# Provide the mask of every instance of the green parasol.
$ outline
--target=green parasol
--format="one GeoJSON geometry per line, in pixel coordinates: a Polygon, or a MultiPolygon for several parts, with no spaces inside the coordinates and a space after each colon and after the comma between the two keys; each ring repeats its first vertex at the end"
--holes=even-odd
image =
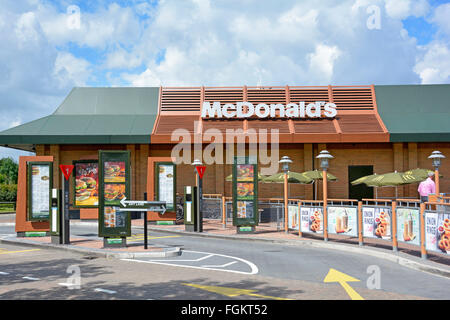
{"type": "MultiPolygon", "coordinates": [[[[309,184],[313,183],[315,181],[312,179],[307,177],[300,173],[294,172],[289,171],[287,174],[288,174],[288,183],[292,183],[309,184]]],[[[284,183],[284,174],[285,173],[281,172],[268,177],[267,177],[263,179],[263,182],[270,183],[284,183]]]]}
{"type": "MultiPolygon", "coordinates": [[[[301,173],[303,175],[314,180],[323,180],[323,171],[314,170],[312,171],[308,171],[301,173]]],[[[333,175],[327,172],[327,180],[330,181],[337,181],[337,178],[333,175]]]]}
{"type": "MultiPolygon", "coordinates": [[[[434,174],[434,171],[429,169],[425,169],[418,168],[410,170],[409,170],[403,173],[406,175],[412,176],[420,182],[427,179],[428,177],[428,173],[430,173],[430,172],[434,174]]],[[[439,177],[443,177],[440,173],[439,176],[439,177]]]]}

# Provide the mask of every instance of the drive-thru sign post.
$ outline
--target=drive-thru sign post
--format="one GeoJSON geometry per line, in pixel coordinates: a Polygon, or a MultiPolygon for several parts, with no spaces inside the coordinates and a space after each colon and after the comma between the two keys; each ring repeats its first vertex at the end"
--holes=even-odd
{"type": "Polygon", "coordinates": [[[72,165],[60,165],[60,168],[63,174],[62,181],[62,215],[60,221],[61,225],[60,234],[62,244],[70,244],[70,229],[69,206],[69,178],[73,170],[74,166],[72,165]]]}
{"type": "Polygon", "coordinates": [[[166,211],[166,202],[162,201],[145,201],[125,200],[128,198],[124,197],[120,202],[120,208],[124,211],[135,211],[144,212],[144,249],[148,249],[147,233],[148,235],[147,226],[147,212],[150,211],[154,212],[158,212],[163,215],[166,211]]]}

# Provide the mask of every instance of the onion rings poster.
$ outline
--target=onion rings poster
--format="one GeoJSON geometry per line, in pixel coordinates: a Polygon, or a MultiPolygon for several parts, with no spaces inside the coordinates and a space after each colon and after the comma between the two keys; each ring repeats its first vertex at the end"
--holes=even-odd
{"type": "Polygon", "coordinates": [[[397,220],[397,240],[401,241],[416,245],[420,245],[420,214],[419,209],[403,208],[396,208],[397,220]]]}
{"type": "Polygon", "coordinates": [[[318,207],[300,207],[300,232],[310,232],[319,234],[323,234],[323,209],[318,207]]]}
{"type": "Polygon", "coordinates": [[[449,254],[450,254],[450,214],[446,214],[433,212],[425,212],[425,232],[426,250],[449,254]]]}
{"type": "Polygon", "coordinates": [[[328,219],[328,232],[331,234],[338,234],[352,236],[357,236],[357,207],[344,207],[330,206],[327,207],[328,219]]]}
{"type": "Polygon", "coordinates": [[[91,207],[98,206],[98,162],[74,162],[75,180],[75,196],[74,207],[91,207]]]}
{"type": "Polygon", "coordinates": [[[392,211],[390,207],[366,207],[362,206],[363,230],[363,236],[366,237],[383,239],[390,240],[391,238],[391,221],[392,211]]]}

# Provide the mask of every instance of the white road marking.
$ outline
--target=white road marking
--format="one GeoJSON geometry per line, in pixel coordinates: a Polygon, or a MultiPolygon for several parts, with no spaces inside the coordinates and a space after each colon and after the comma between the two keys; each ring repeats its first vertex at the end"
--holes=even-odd
{"type": "Polygon", "coordinates": [[[114,294],[117,292],[115,291],[109,290],[100,288],[96,288],[94,291],[98,292],[102,292],[110,294],[114,294]]]}
{"type": "Polygon", "coordinates": [[[36,281],[40,280],[40,278],[37,278],[25,276],[26,277],[22,277],[22,278],[27,280],[36,281]]]}
{"type": "Polygon", "coordinates": [[[226,267],[233,264],[237,263],[237,261],[232,261],[234,262],[230,262],[222,265],[202,265],[201,267],[209,268],[220,267],[226,267]]]}
{"type": "Polygon", "coordinates": [[[256,265],[249,261],[241,258],[225,255],[213,253],[194,251],[187,250],[183,250],[183,252],[199,253],[208,255],[198,259],[180,260],[153,260],[149,261],[133,259],[120,259],[126,261],[130,261],[134,262],[156,264],[172,266],[179,267],[191,268],[203,270],[211,270],[251,275],[256,274],[260,271],[259,270],[256,265]],[[194,262],[203,260],[212,256],[218,256],[232,259],[237,260],[249,266],[252,272],[248,272],[233,270],[223,269],[219,269],[215,267],[193,266],[180,264],[168,263],[166,262],[194,262]]]}
{"type": "Polygon", "coordinates": [[[72,283],[58,283],[59,285],[68,287],[75,286],[79,286],[79,285],[72,283]]]}
{"type": "Polygon", "coordinates": [[[0,275],[9,275],[9,273],[5,272],[0,272],[0,275]]]}

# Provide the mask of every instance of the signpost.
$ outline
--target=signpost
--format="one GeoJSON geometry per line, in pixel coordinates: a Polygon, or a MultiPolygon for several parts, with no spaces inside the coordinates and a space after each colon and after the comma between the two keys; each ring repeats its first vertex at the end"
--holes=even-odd
{"type": "Polygon", "coordinates": [[[62,181],[62,195],[63,199],[62,208],[61,231],[62,244],[70,244],[70,227],[69,204],[69,178],[73,170],[74,166],[72,165],[60,165],[60,168],[63,174],[62,181]]]}
{"type": "Polygon", "coordinates": [[[198,193],[199,201],[198,206],[199,204],[198,212],[198,216],[196,221],[197,223],[197,231],[202,233],[203,229],[203,215],[202,206],[203,202],[202,183],[202,179],[206,169],[206,166],[195,166],[196,170],[198,174],[198,193]]]}
{"type": "Polygon", "coordinates": [[[120,202],[120,208],[124,211],[135,211],[144,212],[144,249],[147,249],[148,245],[147,236],[148,233],[147,228],[147,212],[149,211],[158,212],[163,215],[166,211],[166,201],[146,201],[126,200],[126,196],[120,202]]]}

